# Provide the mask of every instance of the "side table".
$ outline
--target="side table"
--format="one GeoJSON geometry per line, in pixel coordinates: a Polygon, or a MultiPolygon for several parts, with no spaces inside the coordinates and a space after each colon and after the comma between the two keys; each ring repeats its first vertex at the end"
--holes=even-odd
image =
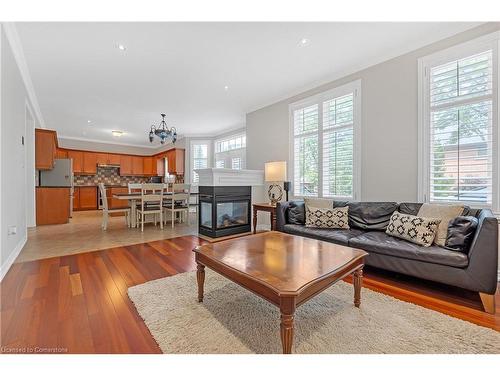
{"type": "Polygon", "coordinates": [[[257,219],[257,215],[258,211],[262,211],[271,213],[270,214],[271,222],[271,230],[275,230],[276,226],[276,205],[274,205],[270,203],[255,203],[251,206],[253,206],[253,231],[254,235],[256,233],[257,219]]]}

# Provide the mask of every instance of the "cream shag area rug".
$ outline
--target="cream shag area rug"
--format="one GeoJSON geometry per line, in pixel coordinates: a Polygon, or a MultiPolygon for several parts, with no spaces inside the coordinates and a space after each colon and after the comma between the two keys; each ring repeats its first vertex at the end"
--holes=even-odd
{"type": "MultiPolygon", "coordinates": [[[[361,310],[353,306],[353,285],[343,282],[339,282],[296,309],[293,353],[500,353],[500,333],[363,288],[361,310]]],[[[195,272],[190,272],[149,282],[129,288],[128,294],[155,339],[164,353],[282,353],[279,329],[280,316],[278,308],[206,268],[204,303],[197,303],[197,286],[195,272]]]]}

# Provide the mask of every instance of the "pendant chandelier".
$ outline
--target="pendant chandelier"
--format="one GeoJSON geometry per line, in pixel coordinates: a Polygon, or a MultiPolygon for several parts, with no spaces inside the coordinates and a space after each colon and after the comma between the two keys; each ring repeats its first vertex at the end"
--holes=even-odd
{"type": "Polygon", "coordinates": [[[149,134],[149,139],[152,144],[155,135],[160,138],[160,143],[164,145],[167,140],[171,139],[173,144],[176,142],[177,136],[176,128],[174,127],[168,128],[165,121],[165,114],[161,114],[162,120],[158,126],[152,125],[149,134]]]}

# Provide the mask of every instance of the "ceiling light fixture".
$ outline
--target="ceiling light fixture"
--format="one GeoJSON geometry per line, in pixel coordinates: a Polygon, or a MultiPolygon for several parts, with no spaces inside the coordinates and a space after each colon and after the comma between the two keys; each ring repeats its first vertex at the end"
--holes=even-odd
{"type": "Polygon", "coordinates": [[[229,87],[230,86],[225,85],[227,86],[224,86],[224,90],[227,91],[228,91],[229,87]]]}
{"type": "Polygon", "coordinates": [[[112,130],[112,135],[116,137],[121,137],[124,133],[122,131],[116,130],[112,130]]]}
{"type": "Polygon", "coordinates": [[[90,124],[91,122],[91,120],[86,120],[88,121],[86,122],[90,124]]]}
{"type": "Polygon", "coordinates": [[[300,45],[303,46],[304,46],[308,45],[310,41],[308,41],[310,40],[306,38],[302,38],[300,41],[300,45]]]}
{"type": "Polygon", "coordinates": [[[165,114],[161,114],[162,120],[158,126],[152,125],[150,129],[149,135],[149,139],[152,144],[155,135],[160,138],[160,143],[163,144],[169,139],[171,139],[173,144],[175,144],[177,137],[177,133],[175,127],[168,128],[165,121],[165,114]]]}
{"type": "Polygon", "coordinates": [[[119,50],[124,51],[126,50],[126,47],[122,44],[118,44],[117,47],[119,50]]]}

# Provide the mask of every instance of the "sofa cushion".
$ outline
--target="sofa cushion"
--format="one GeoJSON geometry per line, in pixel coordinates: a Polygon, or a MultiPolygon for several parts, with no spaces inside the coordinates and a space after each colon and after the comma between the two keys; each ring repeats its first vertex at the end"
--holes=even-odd
{"type": "Polygon", "coordinates": [[[335,229],[349,229],[348,221],[348,207],[326,208],[306,207],[306,227],[316,228],[335,229]]]}
{"type": "Polygon", "coordinates": [[[449,222],[458,216],[462,215],[465,206],[462,204],[444,204],[428,203],[424,203],[420,209],[417,216],[421,217],[441,219],[434,241],[435,244],[442,246],[446,246],[446,241],[448,226],[449,222]]]}
{"type": "Polygon", "coordinates": [[[446,248],[457,251],[468,252],[470,245],[472,242],[476,229],[478,225],[478,219],[473,216],[459,216],[449,222],[446,241],[446,248]]]}
{"type": "Polygon", "coordinates": [[[385,230],[389,223],[391,216],[398,207],[398,203],[394,202],[351,202],[348,204],[349,210],[349,224],[351,228],[355,228],[367,230],[385,230]]]}
{"type": "Polygon", "coordinates": [[[298,224],[300,225],[305,224],[305,203],[302,201],[290,201],[289,203],[289,207],[287,213],[287,222],[290,224],[298,224]]]}
{"type": "Polygon", "coordinates": [[[404,203],[400,203],[398,209],[399,212],[405,214],[416,216],[422,205],[422,203],[416,203],[406,202],[404,203]]]}
{"type": "Polygon", "coordinates": [[[394,212],[391,217],[390,222],[385,233],[391,236],[397,237],[417,244],[423,246],[428,247],[432,245],[437,232],[438,227],[442,219],[426,218],[417,216],[401,214],[400,212],[394,212]]]}
{"type": "Polygon", "coordinates": [[[380,254],[430,263],[438,264],[460,268],[465,268],[468,264],[468,258],[466,254],[459,252],[445,249],[435,245],[429,247],[425,247],[390,236],[383,232],[375,231],[370,231],[349,239],[348,244],[353,247],[380,254]]]}
{"type": "Polygon", "coordinates": [[[287,224],[284,227],[284,232],[325,241],[344,245],[348,245],[349,239],[362,234],[363,231],[355,229],[346,230],[344,229],[331,229],[309,228],[303,225],[287,224]]]}

